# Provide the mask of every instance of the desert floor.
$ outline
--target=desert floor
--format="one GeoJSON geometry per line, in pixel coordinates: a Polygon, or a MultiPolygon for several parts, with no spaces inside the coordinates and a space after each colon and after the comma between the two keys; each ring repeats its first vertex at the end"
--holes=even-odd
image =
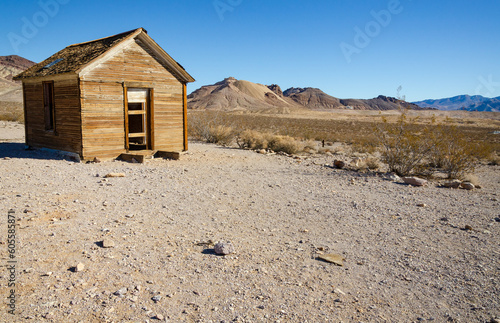
{"type": "Polygon", "coordinates": [[[435,181],[424,187],[407,186],[385,174],[355,172],[330,168],[335,156],[318,155],[299,158],[271,155],[192,142],[188,151],[178,161],[157,159],[144,164],[134,164],[118,161],[86,164],[70,161],[53,152],[38,150],[24,151],[22,125],[0,121],[0,247],[3,266],[8,262],[7,226],[8,211],[13,209],[17,221],[15,315],[7,314],[8,273],[5,267],[0,276],[1,307],[0,322],[153,322],[158,319],[174,322],[462,322],[491,322],[500,316],[500,167],[483,165],[475,173],[482,187],[471,191],[443,188],[435,181]],[[237,248],[235,253],[224,256],[214,254],[213,242],[229,241],[237,248]],[[317,256],[330,253],[341,255],[345,259],[343,267],[320,260],[317,256]],[[126,177],[104,178],[107,173],[124,173],[126,177]],[[107,238],[114,243],[114,247],[104,248],[101,242],[107,238]],[[79,264],[85,265],[82,271],[73,270],[79,264]]]}

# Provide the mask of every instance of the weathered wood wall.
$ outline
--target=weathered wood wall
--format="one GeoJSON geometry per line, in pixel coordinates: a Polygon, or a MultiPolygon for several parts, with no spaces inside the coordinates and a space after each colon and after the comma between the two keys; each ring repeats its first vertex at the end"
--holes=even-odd
{"type": "Polygon", "coordinates": [[[125,150],[124,101],[124,84],[129,87],[154,88],[154,150],[180,151],[184,149],[183,134],[184,123],[183,112],[183,85],[152,56],[154,54],[149,52],[137,41],[112,54],[109,58],[82,75],[80,80],[81,92],[82,120],[83,157],[88,159],[94,156],[103,157],[116,157],[125,150]]]}
{"type": "Polygon", "coordinates": [[[25,108],[26,138],[26,144],[35,147],[41,147],[62,150],[81,154],[82,141],[81,140],[81,129],[80,106],[78,80],[76,76],[70,79],[58,79],[54,80],[55,131],[49,131],[45,130],[43,94],[43,89],[42,80],[33,80],[25,81],[23,85],[24,90],[25,108]]]}

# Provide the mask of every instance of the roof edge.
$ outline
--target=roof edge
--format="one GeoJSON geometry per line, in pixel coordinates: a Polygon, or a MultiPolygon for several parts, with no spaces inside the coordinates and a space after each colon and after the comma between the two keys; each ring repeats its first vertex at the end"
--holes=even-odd
{"type": "Polygon", "coordinates": [[[182,80],[187,83],[196,81],[177,61],[176,61],[160,46],[146,33],[140,33],[137,37],[148,45],[150,49],[154,51],[157,56],[163,60],[165,64],[174,70],[182,80]]]}
{"type": "Polygon", "coordinates": [[[83,70],[90,66],[95,62],[101,59],[111,51],[112,51],[118,46],[122,44],[128,40],[135,37],[144,31],[145,32],[147,33],[145,29],[141,27],[139,28],[112,36],[106,37],[100,39],[82,43],[70,45],[69,47],[76,46],[84,44],[92,43],[92,42],[121,35],[124,34],[130,33],[131,34],[121,40],[116,44],[108,49],[97,57],[83,65],[82,65],[76,70],[75,71],[76,74],[80,74],[83,70]]]}

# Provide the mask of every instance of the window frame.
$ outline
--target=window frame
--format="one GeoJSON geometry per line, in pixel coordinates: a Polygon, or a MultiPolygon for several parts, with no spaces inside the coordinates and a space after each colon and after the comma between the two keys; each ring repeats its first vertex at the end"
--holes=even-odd
{"type": "Polygon", "coordinates": [[[54,89],[54,81],[42,81],[43,103],[44,118],[45,130],[56,134],[55,102],[54,89]]]}

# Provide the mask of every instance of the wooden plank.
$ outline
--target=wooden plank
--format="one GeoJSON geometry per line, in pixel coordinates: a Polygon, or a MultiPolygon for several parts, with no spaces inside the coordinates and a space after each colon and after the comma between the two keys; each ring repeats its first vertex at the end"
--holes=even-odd
{"type": "Polygon", "coordinates": [[[154,149],[155,145],[155,120],[154,103],[155,105],[154,96],[154,90],[152,87],[149,92],[149,107],[148,105],[149,110],[148,121],[149,143],[149,147],[150,149],[154,149]]]}
{"type": "Polygon", "coordinates": [[[129,127],[128,108],[128,102],[127,91],[128,93],[127,87],[124,83],[123,85],[124,95],[124,117],[125,137],[125,148],[128,152],[129,148],[129,127]]]}
{"type": "Polygon", "coordinates": [[[146,111],[144,110],[128,110],[128,115],[142,115],[146,114],[146,111]]]}
{"type": "Polygon", "coordinates": [[[131,138],[146,137],[146,133],[144,132],[140,132],[142,133],[128,133],[128,137],[131,138]]]}
{"type": "Polygon", "coordinates": [[[22,84],[23,92],[23,111],[24,115],[25,135],[25,144],[28,145],[29,139],[29,134],[28,132],[29,126],[27,114],[27,105],[26,92],[27,94],[26,88],[26,84],[23,80],[22,84]]]}
{"type": "Polygon", "coordinates": [[[187,151],[188,149],[188,134],[187,115],[187,93],[186,89],[187,89],[186,83],[183,83],[183,125],[184,129],[183,133],[184,139],[184,151],[187,151]]]}

